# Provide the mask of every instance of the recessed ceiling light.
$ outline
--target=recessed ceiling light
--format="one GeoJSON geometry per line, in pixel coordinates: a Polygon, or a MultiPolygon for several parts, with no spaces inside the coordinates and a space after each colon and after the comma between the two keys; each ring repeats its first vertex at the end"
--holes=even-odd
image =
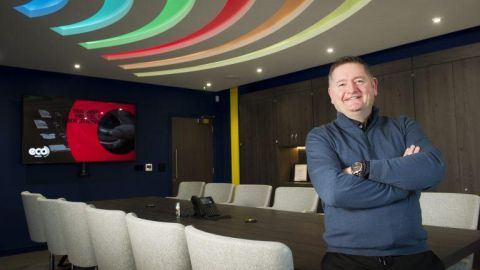
{"type": "Polygon", "coordinates": [[[80,67],[80,64],[74,64],[74,68],[76,69],[80,69],[81,65],[80,67]]]}
{"type": "Polygon", "coordinates": [[[432,22],[436,24],[439,24],[442,20],[442,18],[440,17],[434,17],[433,19],[432,17],[432,22]]]}
{"type": "Polygon", "coordinates": [[[262,73],[263,71],[263,69],[261,68],[257,68],[256,71],[258,73],[262,73]]]}
{"type": "Polygon", "coordinates": [[[209,82],[207,82],[206,85],[206,87],[211,87],[213,85],[209,82]]]}
{"type": "Polygon", "coordinates": [[[331,48],[327,48],[326,52],[327,50],[327,53],[333,53],[334,51],[334,49],[330,47],[331,48]]]}

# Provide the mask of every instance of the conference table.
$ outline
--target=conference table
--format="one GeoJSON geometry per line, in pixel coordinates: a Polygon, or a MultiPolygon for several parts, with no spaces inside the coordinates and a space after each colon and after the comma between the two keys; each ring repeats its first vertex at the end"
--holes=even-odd
{"type": "MultiPolygon", "coordinates": [[[[324,230],[323,215],[316,213],[300,213],[250,207],[216,204],[220,214],[232,216],[230,218],[215,220],[208,220],[192,216],[193,210],[190,201],[172,199],[160,197],[139,197],[133,198],[97,201],[89,202],[99,208],[104,209],[121,210],[136,213],[139,218],[165,222],[176,222],[185,225],[192,225],[196,228],[208,232],[226,236],[255,240],[276,241],[286,244],[292,251],[295,269],[304,270],[321,269],[321,260],[326,250],[326,244],[322,237],[324,230]],[[176,202],[180,202],[181,210],[181,217],[177,218],[175,214],[175,208],[176,202]],[[246,222],[247,219],[253,219],[257,222],[246,222]]],[[[444,263],[447,267],[452,265],[470,254],[480,250],[480,231],[457,229],[429,226],[425,226],[428,233],[428,244],[444,263]]]]}

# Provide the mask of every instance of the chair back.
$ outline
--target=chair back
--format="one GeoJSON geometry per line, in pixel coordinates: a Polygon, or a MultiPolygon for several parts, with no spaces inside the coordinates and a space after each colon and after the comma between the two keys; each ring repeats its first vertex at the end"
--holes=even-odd
{"type": "Polygon", "coordinates": [[[63,198],[57,199],[47,199],[40,196],[37,200],[40,210],[45,231],[45,237],[46,235],[48,249],[52,255],[66,255],[67,253],[66,245],[64,235],[61,215],[60,212],[59,204],[61,200],[65,200],[63,198]]]}
{"type": "Polygon", "coordinates": [[[168,197],[170,198],[186,200],[190,200],[192,196],[199,196],[199,197],[203,195],[204,185],[205,187],[205,182],[197,181],[182,181],[184,182],[180,182],[177,196],[173,197],[168,197]]]}
{"type": "Polygon", "coordinates": [[[467,229],[476,230],[478,223],[480,204],[480,196],[472,194],[453,193],[431,192],[421,192],[420,203],[422,214],[422,221],[423,225],[428,225],[445,227],[467,229]]]}
{"type": "Polygon", "coordinates": [[[234,196],[232,204],[241,206],[258,207],[265,207],[269,205],[271,196],[272,186],[268,185],[250,184],[240,184],[235,187],[234,196]]]}
{"type": "MultiPolygon", "coordinates": [[[[426,225],[446,227],[455,228],[475,230],[477,229],[480,205],[480,196],[472,194],[454,193],[430,192],[422,192],[420,198],[420,203],[422,214],[422,224],[426,225]]],[[[472,254],[464,258],[454,265],[448,268],[447,270],[472,270],[474,255],[472,254]]]]}
{"type": "Polygon", "coordinates": [[[197,229],[192,226],[187,226],[185,232],[193,270],[229,269],[244,270],[258,269],[259,270],[293,270],[293,263],[292,252],[285,244],[278,242],[249,240],[222,236],[205,232],[197,229]]]}
{"type": "Polygon", "coordinates": [[[126,215],[126,220],[137,270],[191,270],[190,260],[185,235],[183,224],[176,223],[160,222],[142,219],[137,217],[132,212],[126,215]]]}
{"type": "Polygon", "coordinates": [[[207,183],[205,186],[203,197],[211,196],[216,203],[225,203],[231,202],[233,194],[234,189],[234,185],[230,183],[207,183]]]}
{"type": "Polygon", "coordinates": [[[87,205],[82,202],[59,201],[60,214],[61,214],[63,229],[69,261],[75,266],[80,267],[93,267],[97,265],[93,246],[91,242],[87,219],[86,210],[87,205]]]}
{"type": "Polygon", "coordinates": [[[37,193],[31,193],[28,191],[22,191],[21,196],[23,205],[26,219],[30,238],[33,242],[41,243],[45,243],[47,240],[45,235],[45,231],[40,210],[38,204],[37,199],[40,197],[44,198],[41,194],[37,193]]]}
{"type": "Polygon", "coordinates": [[[125,212],[118,210],[109,210],[97,209],[92,206],[86,206],[87,219],[91,240],[93,245],[98,268],[102,270],[135,270],[135,264],[131,247],[130,239],[128,233],[125,216],[126,216],[125,212]]]}
{"type": "Polygon", "coordinates": [[[317,193],[313,187],[277,187],[275,191],[274,197],[274,201],[272,209],[288,211],[301,212],[307,212],[312,213],[316,212],[318,207],[319,197],[317,193]]]}

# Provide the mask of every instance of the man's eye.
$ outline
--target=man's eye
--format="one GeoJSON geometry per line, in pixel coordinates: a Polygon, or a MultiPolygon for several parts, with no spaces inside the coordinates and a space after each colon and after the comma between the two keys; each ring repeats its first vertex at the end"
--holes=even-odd
{"type": "Polygon", "coordinates": [[[354,82],[358,84],[363,84],[365,81],[363,79],[359,79],[354,82]]]}
{"type": "Polygon", "coordinates": [[[340,87],[343,87],[347,84],[343,83],[341,83],[336,86],[340,87]]]}

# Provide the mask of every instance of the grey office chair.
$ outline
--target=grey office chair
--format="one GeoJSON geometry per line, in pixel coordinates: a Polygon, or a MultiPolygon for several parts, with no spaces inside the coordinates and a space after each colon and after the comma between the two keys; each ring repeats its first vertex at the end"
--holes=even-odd
{"type": "Polygon", "coordinates": [[[91,240],[87,220],[86,210],[87,204],[80,202],[59,201],[59,206],[63,229],[68,258],[72,266],[83,267],[95,267],[97,264],[93,246],[91,240]]]}
{"type": "MultiPolygon", "coordinates": [[[[422,221],[423,225],[437,226],[455,228],[475,230],[477,229],[480,205],[480,196],[472,194],[452,193],[430,192],[421,192],[420,203],[422,214],[422,221]]],[[[472,269],[473,259],[473,253],[456,264],[448,268],[447,270],[468,270],[472,269]]]]}
{"type": "Polygon", "coordinates": [[[274,198],[274,202],[272,207],[268,207],[271,209],[287,211],[299,212],[308,213],[315,213],[317,210],[319,200],[319,196],[313,187],[277,187],[275,191],[274,198]]]}
{"type": "Polygon", "coordinates": [[[183,181],[185,182],[180,182],[178,190],[177,196],[172,197],[168,197],[166,198],[177,199],[186,200],[190,200],[192,196],[202,196],[204,190],[205,182],[197,181],[183,181]]]}
{"type": "Polygon", "coordinates": [[[132,212],[126,215],[126,220],[137,270],[190,270],[191,266],[183,225],[178,223],[160,222],[142,219],[137,217],[132,212]]]}
{"type": "Polygon", "coordinates": [[[101,270],[135,270],[135,265],[125,217],[126,216],[125,212],[118,210],[109,210],[97,209],[90,205],[86,207],[86,209],[88,226],[92,243],[94,248],[95,255],[98,267],[101,270]]]}
{"type": "Polygon", "coordinates": [[[60,212],[59,204],[61,200],[66,200],[62,198],[58,199],[47,199],[43,197],[39,197],[37,200],[41,215],[47,241],[47,246],[50,253],[50,269],[55,269],[55,255],[62,256],[67,255],[67,251],[66,246],[63,229],[62,220],[60,212]]]}
{"type": "Polygon", "coordinates": [[[211,196],[216,203],[227,203],[231,202],[233,194],[234,189],[234,185],[230,183],[207,183],[205,186],[203,197],[211,196]]]}
{"type": "Polygon", "coordinates": [[[228,270],[232,269],[241,270],[293,270],[293,259],[291,250],[285,244],[277,242],[249,240],[222,236],[205,232],[197,229],[192,226],[186,226],[185,232],[193,270],[209,270],[213,269],[220,270],[228,270]]]}
{"type": "Polygon", "coordinates": [[[31,193],[28,191],[22,191],[21,194],[22,201],[30,237],[33,242],[42,243],[46,243],[47,241],[45,234],[45,231],[40,210],[38,204],[37,199],[41,197],[44,198],[42,194],[36,193],[31,193]]]}
{"type": "Polygon", "coordinates": [[[241,184],[236,186],[234,191],[233,200],[231,204],[240,206],[259,207],[265,207],[269,205],[272,191],[272,186],[268,185],[250,184],[241,184]]]}

